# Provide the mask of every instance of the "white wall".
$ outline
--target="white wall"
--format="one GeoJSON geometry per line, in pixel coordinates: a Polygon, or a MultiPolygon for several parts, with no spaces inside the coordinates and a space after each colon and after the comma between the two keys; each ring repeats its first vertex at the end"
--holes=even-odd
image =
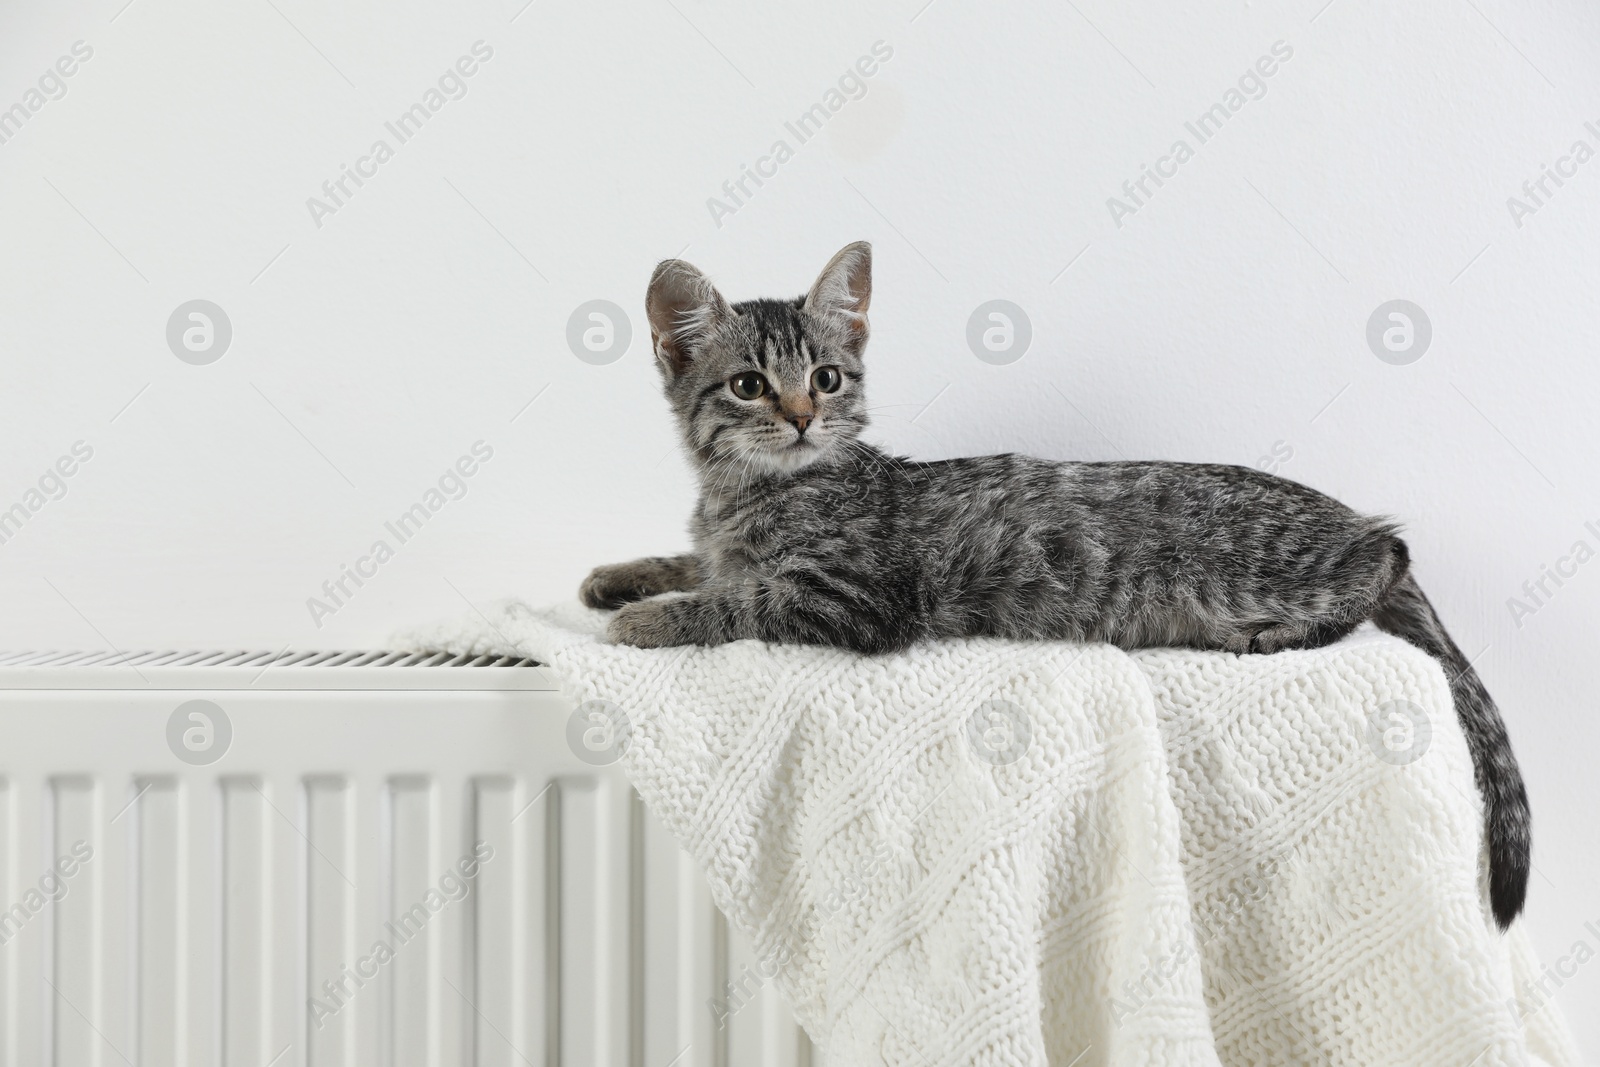
{"type": "MultiPolygon", "coordinates": [[[[1253,463],[1278,451],[1281,473],[1407,523],[1420,575],[1505,709],[1532,789],[1539,831],[1530,925],[1551,963],[1580,939],[1600,948],[1595,834],[1600,563],[1585,563],[1535,614],[1516,620],[1506,602],[1581,539],[1600,550],[1593,338],[1600,325],[1600,162],[1590,162],[1519,221],[1506,202],[1581,139],[1600,149],[1596,9],[1576,0],[1531,7],[1495,0],[1131,7],[1102,0],[1000,8],[964,0],[770,5],[684,0],[425,5],[97,0],[86,13],[35,0],[0,12],[0,108],[20,100],[80,40],[94,53],[0,150],[0,320],[4,325],[0,509],[14,503],[79,440],[94,454],[0,549],[0,647],[365,646],[396,627],[512,593],[537,601],[568,597],[591,564],[680,548],[693,486],[671,438],[637,309],[654,261],[680,253],[712,273],[730,298],[799,293],[838,245],[865,236],[876,245],[872,387],[878,440],[923,458],[1010,449],[1063,458],[1155,457],[1253,463]],[[980,362],[964,340],[970,313],[994,297],[1015,301],[1032,320],[1032,348],[1011,366],[980,362]],[[633,317],[633,345],[611,365],[582,363],[565,342],[568,315],[590,299],[612,300],[633,317]],[[222,359],[200,367],[176,359],[164,336],[173,309],[198,297],[224,308],[234,335],[222,359]],[[1367,318],[1389,299],[1415,301],[1433,324],[1432,346],[1409,366],[1381,362],[1366,344],[1367,318]],[[400,546],[383,528],[480,439],[494,456],[411,542],[400,546]],[[494,53],[408,144],[384,129],[481,39],[494,53]],[[785,129],[881,40],[893,54],[809,144],[785,129]],[[1278,42],[1293,53],[1207,144],[1185,129],[1278,42]],[[318,629],[306,602],[381,536],[398,551],[318,629]],[[396,152],[336,213],[314,222],[306,200],[383,137],[396,152]],[[706,201],[783,137],[794,155],[733,214],[714,221],[706,201]],[[1135,213],[1116,221],[1106,201],[1181,138],[1196,151],[1135,213]]],[[[1584,965],[1560,994],[1592,1052],[1599,1046],[1600,963],[1584,965]]]]}

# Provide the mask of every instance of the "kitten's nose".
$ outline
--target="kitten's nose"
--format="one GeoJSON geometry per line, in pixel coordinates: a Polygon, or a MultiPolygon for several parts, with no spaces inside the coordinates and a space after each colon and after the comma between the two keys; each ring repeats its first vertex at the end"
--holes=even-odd
{"type": "Polygon", "coordinates": [[[803,413],[787,414],[786,419],[803,435],[807,428],[814,418],[814,413],[803,413]]]}

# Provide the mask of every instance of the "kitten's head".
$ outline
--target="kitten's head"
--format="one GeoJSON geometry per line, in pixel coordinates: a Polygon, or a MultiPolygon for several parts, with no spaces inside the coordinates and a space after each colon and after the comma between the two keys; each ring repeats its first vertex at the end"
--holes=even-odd
{"type": "Polygon", "coordinates": [[[862,357],[868,334],[871,252],[867,242],[856,242],[836,253],[806,295],[796,300],[757,300],[730,305],[698,269],[678,259],[661,262],[652,276],[646,300],[654,353],[687,445],[700,464],[736,471],[788,472],[845,450],[866,424],[862,357]]]}

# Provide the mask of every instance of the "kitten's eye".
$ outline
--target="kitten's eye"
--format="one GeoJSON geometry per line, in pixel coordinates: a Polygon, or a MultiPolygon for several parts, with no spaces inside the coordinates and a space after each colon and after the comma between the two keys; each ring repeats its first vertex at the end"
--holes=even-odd
{"type": "Polygon", "coordinates": [[[837,391],[842,383],[842,375],[836,367],[822,367],[814,371],[812,377],[813,387],[818,391],[824,393],[831,393],[837,391]]]}
{"type": "Polygon", "coordinates": [[[734,395],[743,400],[752,400],[757,399],[764,395],[768,389],[767,381],[761,374],[753,372],[747,372],[731,378],[729,384],[734,395]]]}

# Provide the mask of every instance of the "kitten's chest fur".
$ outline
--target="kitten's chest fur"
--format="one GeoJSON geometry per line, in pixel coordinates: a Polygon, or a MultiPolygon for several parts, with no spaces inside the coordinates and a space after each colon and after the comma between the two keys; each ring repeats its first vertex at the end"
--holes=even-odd
{"type": "Polygon", "coordinates": [[[700,496],[691,530],[697,550],[716,577],[734,579],[795,557],[826,558],[838,552],[857,552],[872,544],[875,559],[896,555],[896,546],[915,533],[915,524],[910,521],[904,490],[883,485],[860,465],[817,465],[782,477],[706,487],[700,496]]]}

